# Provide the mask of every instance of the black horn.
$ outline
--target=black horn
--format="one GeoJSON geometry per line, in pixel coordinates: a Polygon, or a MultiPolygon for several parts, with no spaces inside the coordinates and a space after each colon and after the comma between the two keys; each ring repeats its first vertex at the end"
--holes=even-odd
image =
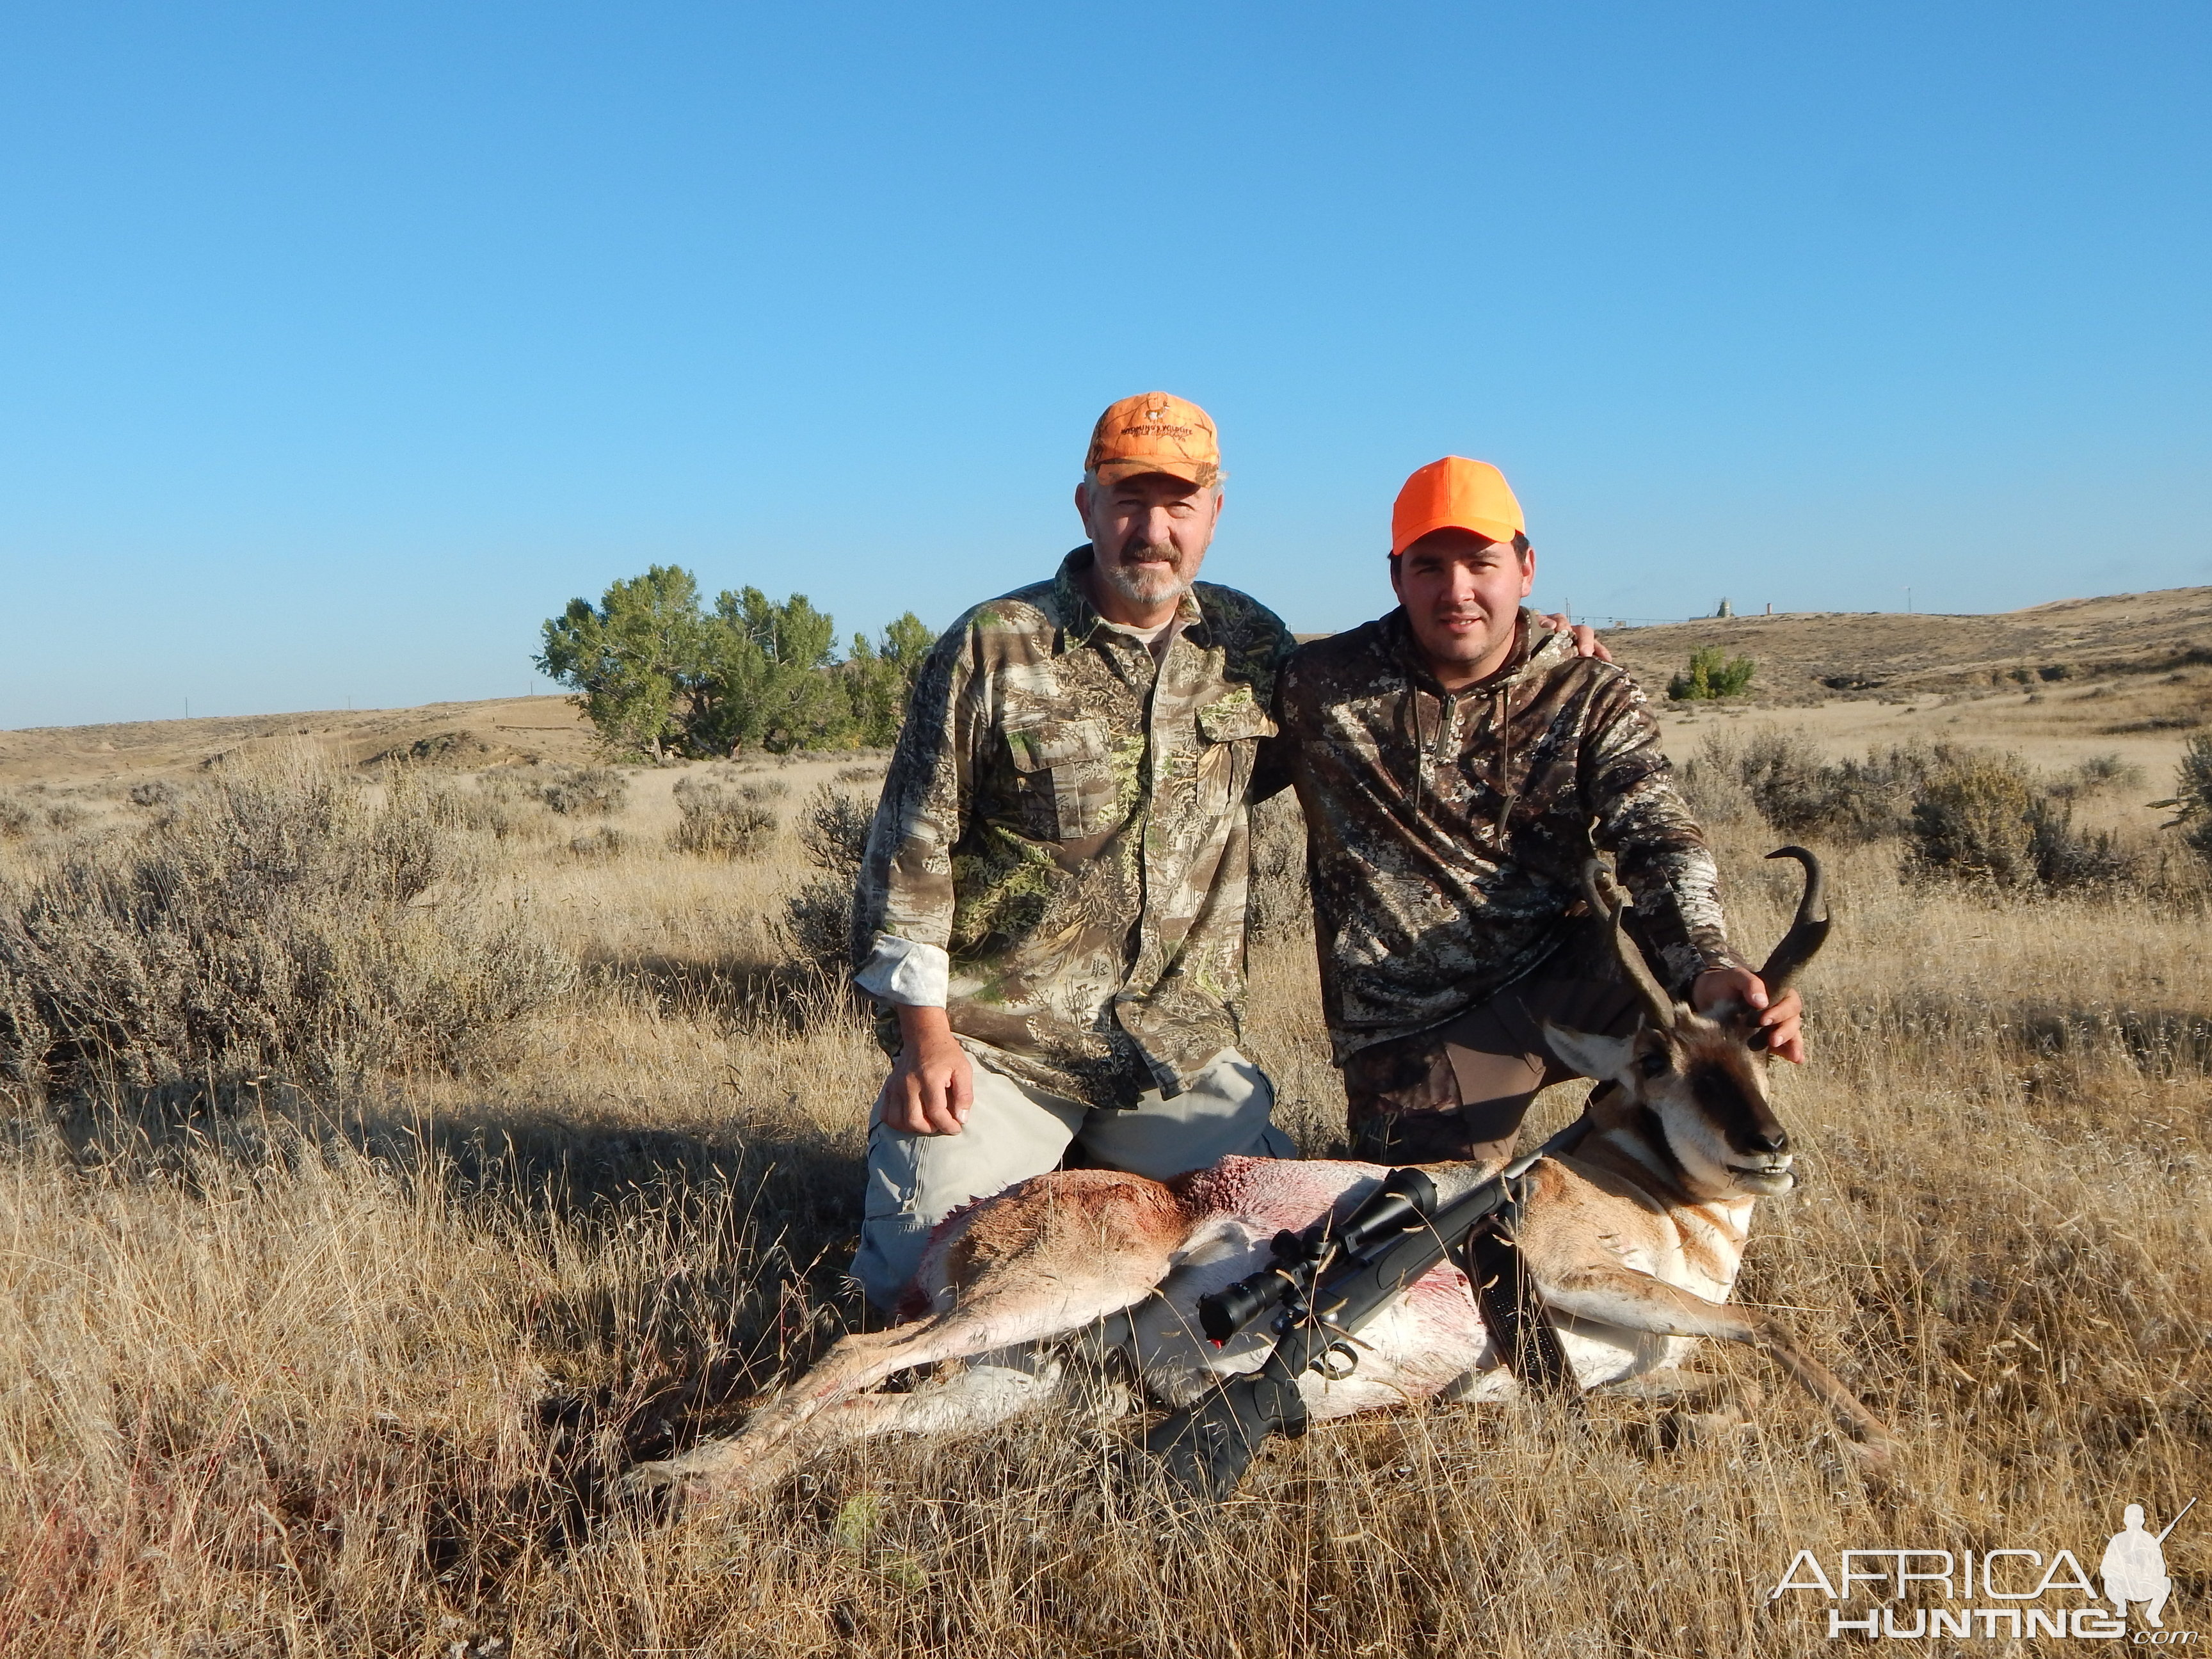
{"type": "Polygon", "coordinates": [[[1595,915],[1609,919],[1615,952],[1626,977],[1644,1003],[1656,1030],[1673,1030],[1677,1024],[1676,1006],[1651,971],[1635,940],[1627,933],[1623,921],[1624,902],[1607,897],[1604,869],[1595,859],[1586,861],[1582,877],[1584,894],[1595,915]]]}
{"type": "Polygon", "coordinates": [[[1759,973],[1770,996],[1778,996],[1825,943],[1832,925],[1826,902],[1824,873],[1815,854],[1802,847],[1786,846],[1766,855],[1769,859],[1792,859],[1802,865],[1805,872],[1805,884],[1795,918],[1759,973]]]}

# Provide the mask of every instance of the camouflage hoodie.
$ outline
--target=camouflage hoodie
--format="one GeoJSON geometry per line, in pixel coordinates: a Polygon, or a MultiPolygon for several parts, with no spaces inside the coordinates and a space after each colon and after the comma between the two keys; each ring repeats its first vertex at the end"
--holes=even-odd
{"type": "Polygon", "coordinates": [[[860,985],[884,1002],[945,1003],[953,1030],[990,1066],[1056,1093],[1102,1105],[1130,1103],[1149,1088],[1171,1094],[1238,1036],[1243,988],[1249,790],[1288,634],[1273,614],[1236,590],[1196,583],[1158,659],[1138,635],[1103,623],[1073,579],[1091,560],[1087,545],[1067,556],[1056,576],[975,608],[939,639],[921,673],[871,831],[855,903],[854,953],[860,985]]]}
{"type": "Polygon", "coordinates": [[[1451,694],[1428,671],[1402,611],[1298,648],[1284,669],[1278,700],[1283,750],[1306,817],[1324,1011],[1338,1061],[1363,1048],[1452,1018],[1540,964],[1561,941],[1560,919],[1578,897],[1579,871],[1594,847],[1613,853],[1663,976],[1680,985],[1706,966],[1740,963],[1726,939],[1714,860],[1674,783],[1643,693],[1619,666],[1576,657],[1569,636],[1544,631],[1524,609],[1513,654],[1496,675],[1451,694]]]}

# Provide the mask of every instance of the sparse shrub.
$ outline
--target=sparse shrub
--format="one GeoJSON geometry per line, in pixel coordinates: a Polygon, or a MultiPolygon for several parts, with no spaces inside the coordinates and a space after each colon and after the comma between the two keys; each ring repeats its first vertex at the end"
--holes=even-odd
{"type": "Polygon", "coordinates": [[[857,883],[874,813],[873,805],[863,805],[852,796],[825,784],[813,791],[800,811],[797,827],[799,842],[811,863],[828,873],[857,883]]]}
{"type": "Polygon", "coordinates": [[[680,820],[670,840],[675,849],[702,856],[748,860],[762,858],[773,845],[779,825],[778,815],[750,788],[735,788],[710,778],[688,777],[678,781],[673,793],[680,820]]]}
{"type": "Polygon", "coordinates": [[[1698,647],[1691,655],[1686,672],[1670,679],[1668,690],[1669,698],[1675,701],[1713,700],[1739,695],[1747,689],[1755,672],[1755,660],[1748,656],[1729,659],[1720,646],[1698,647]]]}
{"type": "Polygon", "coordinates": [[[810,863],[820,872],[785,902],[785,922],[800,959],[826,972],[838,973],[847,966],[851,949],[852,907],[874,809],[825,783],[811,793],[798,818],[799,839],[810,863]]]}
{"type": "Polygon", "coordinates": [[[1955,765],[1930,784],[1911,806],[1911,844],[1905,866],[1909,873],[1921,878],[1983,881],[2005,889],[2031,883],[2035,869],[2030,821],[2031,788],[2026,768],[2011,757],[1983,757],[1955,765]]]}
{"type": "Polygon", "coordinates": [[[2200,735],[2189,738],[2177,770],[2177,788],[2175,797],[2152,805],[2174,810],[2176,816],[2164,827],[2179,829],[2185,842],[2209,862],[2212,862],[2212,736],[2200,735]]]}
{"type": "Polygon", "coordinates": [[[573,838],[568,844],[569,852],[579,858],[594,860],[602,860],[620,856],[628,846],[627,838],[621,830],[611,825],[602,825],[589,833],[573,838]]]}
{"type": "Polygon", "coordinates": [[[1681,771],[1685,795],[1703,822],[1726,823],[1747,816],[1747,806],[1780,834],[1847,842],[1906,838],[1905,872],[1915,878],[1984,881],[2000,887],[2075,887],[2121,880],[2133,872],[2134,860],[2111,833],[2077,830],[2069,804],[2077,798],[2127,781],[2131,769],[2116,757],[2097,757],[2056,780],[2040,777],[2018,759],[1943,744],[1913,743],[1831,763],[1803,734],[1765,730],[1741,739],[1713,733],[1681,771]]]}
{"type": "Polygon", "coordinates": [[[128,792],[128,799],[132,805],[143,808],[156,809],[173,805],[178,797],[178,791],[173,783],[164,780],[145,780],[133,785],[128,792]]]}
{"type": "Polygon", "coordinates": [[[1674,769],[1677,785],[1700,824],[1720,824],[1742,822],[1756,815],[1756,806],[1741,776],[1742,741],[1721,732],[1709,732],[1696,754],[1674,769]]]}
{"type": "Polygon", "coordinates": [[[1956,751],[1947,745],[1896,744],[1886,751],[1870,750],[1863,760],[1826,761],[1812,740],[1795,732],[1768,732],[1753,734],[1737,752],[1736,774],[1761,817],[1784,834],[1824,836],[1847,841],[1873,841],[1905,833],[1911,800],[1929,778],[1945,767],[1956,751]]]}
{"type": "Polygon", "coordinates": [[[452,780],[426,786],[437,796],[441,813],[458,826],[505,840],[549,830],[541,785],[533,775],[535,769],[497,768],[477,775],[473,781],[452,780]]]}
{"type": "MultiPolygon", "coordinates": [[[[2081,792],[2081,771],[2054,781],[2039,776],[2017,757],[1937,747],[1929,752],[1936,763],[1912,799],[1903,872],[1910,878],[1975,881],[1999,888],[2057,890],[2117,884],[2135,874],[2136,860],[2110,831],[2081,831],[2074,825],[2070,800],[2081,792]]],[[[2096,774],[2108,770],[2101,760],[2088,764],[2096,774]]]]}
{"type": "Polygon", "coordinates": [[[826,973],[841,974],[848,965],[851,944],[851,921],[854,889],[852,884],[833,876],[816,876],[785,901],[784,920],[799,960],[826,973]]]}
{"type": "Polygon", "coordinates": [[[622,774],[609,766],[565,769],[541,788],[543,801],[551,811],[566,817],[611,816],[623,809],[627,795],[627,783],[622,774]]]}
{"type": "Polygon", "coordinates": [[[2047,793],[2060,800],[2070,800],[2097,794],[2113,789],[2139,789],[2147,779],[2142,769],[2114,753],[2090,757],[2048,784],[2047,793]]]}
{"type": "Polygon", "coordinates": [[[2028,813],[2030,855],[2038,883],[2052,890],[2114,884],[2132,874],[2135,862],[2109,830],[2082,832],[2074,827],[2070,807],[2047,794],[2032,801],[2028,813]]]}
{"type": "Polygon", "coordinates": [[[2075,774],[2085,787],[2093,790],[2114,789],[2134,789],[2141,787],[2146,776],[2142,767],[2125,761],[2116,752],[2088,757],[2076,766],[2075,774]]]}
{"type": "Polygon", "coordinates": [[[485,1037],[551,1000],[572,982],[574,965],[483,898],[462,829],[441,805],[447,798],[395,773],[379,805],[355,781],[306,751],[217,771],[144,837],[79,848],[35,882],[0,894],[0,1073],[33,1086],[107,1079],[137,1087],[266,1071],[308,1085],[334,1085],[378,1070],[460,1066],[485,1037]]]}
{"type": "Polygon", "coordinates": [[[23,839],[42,831],[68,832],[88,821],[90,815],[80,803],[67,799],[56,800],[31,798],[44,794],[43,788],[34,785],[30,792],[0,795],[0,839],[23,839]]]}
{"type": "Polygon", "coordinates": [[[881,783],[888,769],[882,763],[852,766],[842,769],[836,775],[836,781],[841,784],[857,785],[881,783]]]}

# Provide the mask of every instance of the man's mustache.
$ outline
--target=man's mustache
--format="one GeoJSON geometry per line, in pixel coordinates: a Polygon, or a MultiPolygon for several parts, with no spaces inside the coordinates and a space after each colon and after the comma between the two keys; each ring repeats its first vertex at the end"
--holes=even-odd
{"type": "Polygon", "coordinates": [[[1174,564],[1177,562],[1176,550],[1171,545],[1153,544],[1133,535],[1123,545],[1118,555],[1119,561],[1125,562],[1133,560],[1158,560],[1174,564]]]}

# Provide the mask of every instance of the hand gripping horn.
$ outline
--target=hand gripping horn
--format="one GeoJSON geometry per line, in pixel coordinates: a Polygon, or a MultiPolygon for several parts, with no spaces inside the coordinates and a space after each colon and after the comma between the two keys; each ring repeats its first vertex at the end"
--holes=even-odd
{"type": "Polygon", "coordinates": [[[1778,996],[1825,943],[1832,926],[1826,902],[1824,874],[1816,856],[1805,848],[1787,845],[1766,855],[1770,860],[1787,858],[1799,862],[1805,871],[1805,885],[1792,923],[1759,972],[1770,997],[1778,996]]]}
{"type": "Polygon", "coordinates": [[[1587,860],[1583,872],[1583,893],[1595,915],[1609,918],[1614,950],[1629,982],[1638,994],[1656,1030],[1672,1031],[1677,1024],[1676,1006],[1651,971],[1635,941],[1626,932],[1622,920],[1626,903],[1607,897],[1605,874],[1598,860],[1587,860]]]}

